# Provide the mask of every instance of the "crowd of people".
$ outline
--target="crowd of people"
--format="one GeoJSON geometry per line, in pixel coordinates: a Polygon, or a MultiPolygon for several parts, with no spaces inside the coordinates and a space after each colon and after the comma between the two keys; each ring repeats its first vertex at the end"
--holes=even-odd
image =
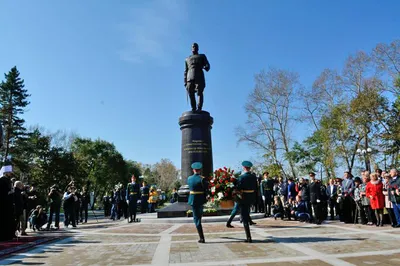
{"type": "Polygon", "coordinates": [[[343,178],[330,179],[326,185],[315,177],[315,173],[309,173],[309,179],[301,178],[296,182],[291,178],[284,180],[281,178],[271,178],[268,172],[265,172],[262,177],[258,177],[257,203],[253,206],[254,212],[263,212],[265,217],[271,217],[290,220],[292,219],[307,222],[312,222],[318,224],[327,219],[333,220],[338,219],[342,222],[347,223],[358,223],[368,225],[382,226],[386,223],[394,227],[400,227],[400,178],[398,178],[398,172],[395,168],[388,172],[377,169],[373,174],[368,171],[361,171],[361,177],[355,177],[349,172],[345,172],[343,178]]]}
{"type": "Polygon", "coordinates": [[[80,223],[87,223],[90,196],[85,186],[81,192],[76,188],[72,180],[62,192],[56,184],[50,187],[45,198],[41,198],[36,188],[36,184],[26,185],[21,181],[14,178],[11,171],[8,172],[4,172],[0,182],[1,212],[7,214],[0,219],[0,240],[10,240],[16,236],[27,236],[26,229],[29,228],[34,231],[38,230],[58,230],[60,227],[60,212],[63,207],[65,228],[71,225],[73,227],[80,223]],[[54,227],[53,224],[53,217],[54,219],[54,227]]]}
{"type": "MultiPolygon", "coordinates": [[[[127,222],[137,222],[136,218],[137,212],[144,213],[151,213],[155,212],[157,207],[166,201],[166,197],[165,193],[154,185],[149,186],[147,182],[145,181],[140,182],[138,178],[134,175],[133,175],[130,182],[125,186],[120,183],[115,186],[111,196],[105,195],[103,199],[104,216],[114,220],[120,220],[122,216],[129,221],[127,222]]],[[[177,197],[176,190],[175,188],[173,194],[173,198],[177,197]]]]}

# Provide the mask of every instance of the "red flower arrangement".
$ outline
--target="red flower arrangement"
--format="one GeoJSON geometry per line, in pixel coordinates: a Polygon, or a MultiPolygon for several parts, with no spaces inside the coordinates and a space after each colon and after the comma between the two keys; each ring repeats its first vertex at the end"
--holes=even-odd
{"type": "Polygon", "coordinates": [[[220,168],[214,172],[213,176],[210,177],[209,187],[211,192],[211,201],[232,200],[236,201],[241,198],[241,193],[235,188],[237,180],[234,174],[234,170],[230,170],[230,168],[224,167],[220,168]]]}

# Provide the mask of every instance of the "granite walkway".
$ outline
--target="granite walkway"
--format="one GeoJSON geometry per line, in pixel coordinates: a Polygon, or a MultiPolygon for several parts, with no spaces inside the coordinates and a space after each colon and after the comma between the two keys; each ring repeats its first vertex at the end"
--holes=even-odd
{"type": "Polygon", "coordinates": [[[394,229],[388,226],[378,228],[374,227],[355,225],[347,225],[337,222],[330,222],[319,226],[291,221],[284,221],[269,219],[257,220],[257,225],[251,228],[254,243],[244,243],[244,231],[240,223],[234,223],[235,228],[231,229],[226,228],[224,223],[210,223],[204,224],[204,230],[206,234],[206,244],[197,243],[198,236],[192,224],[153,223],[149,220],[143,219],[141,223],[128,224],[124,221],[114,222],[106,220],[93,221],[76,229],[66,231],[69,237],[58,242],[40,246],[36,249],[7,258],[1,261],[0,265],[171,265],[175,266],[216,265],[249,265],[253,266],[266,265],[326,265],[400,265],[400,229],[394,229]]]}

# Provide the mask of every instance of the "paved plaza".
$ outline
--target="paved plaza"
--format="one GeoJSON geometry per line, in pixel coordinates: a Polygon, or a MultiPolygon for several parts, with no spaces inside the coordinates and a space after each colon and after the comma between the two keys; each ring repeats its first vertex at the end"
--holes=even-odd
{"type": "Polygon", "coordinates": [[[247,265],[251,266],[266,265],[375,265],[400,265],[400,229],[393,229],[388,226],[378,228],[358,225],[347,225],[337,222],[328,222],[322,225],[315,225],[290,221],[285,221],[270,219],[255,220],[258,224],[251,228],[254,243],[244,243],[245,236],[243,228],[239,222],[233,222],[235,228],[231,229],[226,228],[224,223],[212,222],[203,224],[206,237],[206,244],[197,243],[198,237],[193,224],[177,222],[173,223],[169,221],[165,223],[153,218],[147,219],[143,218],[141,223],[128,224],[124,221],[113,221],[102,219],[97,222],[93,220],[77,229],[58,232],[39,232],[43,234],[58,234],[66,237],[58,241],[39,246],[34,249],[3,259],[2,265],[153,265],[193,266],[198,265],[247,265]]]}

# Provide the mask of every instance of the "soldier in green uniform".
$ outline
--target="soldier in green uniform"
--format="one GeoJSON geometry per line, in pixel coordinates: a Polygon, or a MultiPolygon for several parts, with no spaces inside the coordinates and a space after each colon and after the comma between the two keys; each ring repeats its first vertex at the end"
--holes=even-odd
{"type": "Polygon", "coordinates": [[[252,242],[250,230],[250,206],[256,202],[257,178],[255,175],[250,172],[253,165],[250,161],[243,161],[242,164],[244,173],[239,177],[238,184],[238,189],[240,189],[242,193],[242,198],[240,202],[241,215],[243,220],[243,223],[246,235],[246,240],[244,241],[250,243],[252,242]]]}
{"type": "Polygon", "coordinates": [[[146,213],[146,211],[148,208],[148,204],[150,189],[148,186],[146,181],[143,181],[141,189],[141,213],[146,213]]]}
{"type": "Polygon", "coordinates": [[[271,207],[273,199],[274,193],[273,189],[274,187],[275,181],[270,177],[268,172],[264,172],[263,175],[263,179],[260,186],[261,193],[265,206],[264,208],[265,212],[264,217],[268,217],[271,216],[271,207]]]}
{"type": "MultiPolygon", "coordinates": [[[[240,212],[240,206],[238,201],[235,201],[235,203],[230,215],[230,217],[227,222],[226,225],[226,227],[230,228],[234,228],[235,227],[231,225],[231,223],[236,215],[240,212]]],[[[252,225],[256,225],[256,223],[251,220],[251,216],[249,224],[252,225]]],[[[234,184],[236,188],[237,186],[237,180],[234,176],[234,184]]],[[[241,224],[242,223],[242,219],[240,219],[241,224]]]]}
{"type": "Polygon", "coordinates": [[[201,221],[203,213],[203,205],[207,200],[207,196],[208,184],[206,180],[200,175],[202,167],[202,163],[196,162],[191,165],[194,175],[188,177],[187,181],[189,188],[190,192],[188,200],[188,204],[192,206],[192,209],[194,222],[200,238],[199,243],[205,243],[205,240],[202,227],[201,221]]]}
{"type": "Polygon", "coordinates": [[[129,206],[129,211],[130,221],[128,216],[128,221],[129,223],[134,222],[136,222],[137,206],[137,201],[140,195],[140,186],[135,176],[136,175],[132,175],[131,181],[132,182],[127,184],[126,200],[129,206]]]}

